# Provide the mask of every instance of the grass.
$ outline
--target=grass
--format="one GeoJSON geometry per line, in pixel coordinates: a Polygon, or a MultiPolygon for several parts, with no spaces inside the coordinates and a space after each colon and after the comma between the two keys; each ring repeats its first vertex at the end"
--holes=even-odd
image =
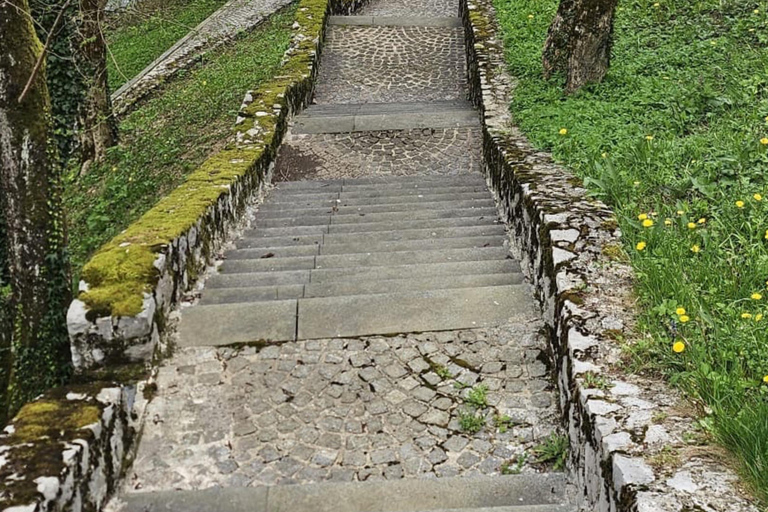
{"type": "Polygon", "coordinates": [[[110,16],[107,21],[105,33],[109,48],[108,63],[108,73],[110,89],[114,91],[131,78],[136,75],[197,25],[226,3],[226,0],[141,0],[126,10],[110,16]]]}
{"type": "Polygon", "coordinates": [[[245,92],[273,76],[289,43],[294,15],[294,8],[276,15],[267,23],[237,40],[225,50],[218,51],[171,83],[157,96],[126,117],[120,124],[120,145],[110,149],[105,163],[91,167],[86,175],[78,176],[73,174],[68,177],[65,193],[65,207],[68,215],[70,246],[75,276],[95,250],[122,230],[178,185],[209,155],[222,147],[231,136],[237,112],[245,92]]]}
{"type": "Polygon", "coordinates": [[[536,455],[536,461],[540,463],[551,463],[555,471],[563,470],[566,464],[570,448],[569,437],[554,432],[542,441],[543,442],[532,449],[533,454],[536,455]]]}
{"type": "Polygon", "coordinates": [[[555,158],[576,171],[594,195],[611,204],[618,216],[627,251],[636,272],[642,334],[630,348],[637,370],[660,372],[706,405],[701,411],[712,411],[705,423],[715,437],[741,459],[743,472],[761,498],[768,497],[768,322],[765,318],[768,293],[768,6],[766,0],[629,0],[620,3],[615,26],[615,46],[611,69],[605,81],[566,98],[561,91],[562,79],[545,82],[541,77],[541,49],[558,0],[495,0],[506,46],[509,68],[519,81],[511,109],[520,127],[537,146],[551,150],[555,158]]]}

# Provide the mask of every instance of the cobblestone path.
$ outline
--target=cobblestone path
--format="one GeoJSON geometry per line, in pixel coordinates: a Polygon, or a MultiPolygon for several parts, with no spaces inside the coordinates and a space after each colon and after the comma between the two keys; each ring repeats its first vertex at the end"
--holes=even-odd
{"type": "Polygon", "coordinates": [[[482,155],[479,118],[466,100],[464,50],[456,0],[373,0],[354,17],[332,18],[313,105],[297,117],[279,155],[275,172],[276,188],[253,216],[255,225],[227,252],[220,270],[182,312],[175,353],[159,369],[156,394],[146,407],[144,432],[120,498],[113,503],[114,510],[285,510],[313,512],[404,512],[505,506],[509,512],[565,512],[564,481],[534,455],[534,449],[553,432],[560,420],[548,366],[546,334],[517,261],[510,257],[510,244],[481,175],[482,155]],[[256,339],[260,343],[236,347],[231,344],[256,339]]]}

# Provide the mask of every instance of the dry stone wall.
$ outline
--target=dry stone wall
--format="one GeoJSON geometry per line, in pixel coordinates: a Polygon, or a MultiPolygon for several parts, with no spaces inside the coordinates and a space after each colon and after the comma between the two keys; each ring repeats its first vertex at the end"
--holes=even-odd
{"type": "Polygon", "coordinates": [[[461,0],[461,11],[465,28],[471,101],[482,111],[485,172],[529,270],[547,324],[562,413],[571,444],[570,467],[580,507],[591,512],[640,511],[754,511],[758,509],[740,493],[736,476],[711,456],[718,451],[692,447],[691,436],[695,435],[695,412],[661,382],[626,374],[618,341],[633,330],[632,274],[621,247],[621,234],[611,211],[603,204],[590,198],[574,176],[551,160],[550,156],[533,148],[512,123],[509,107],[514,90],[514,79],[507,73],[503,47],[491,0],[461,0]]]}

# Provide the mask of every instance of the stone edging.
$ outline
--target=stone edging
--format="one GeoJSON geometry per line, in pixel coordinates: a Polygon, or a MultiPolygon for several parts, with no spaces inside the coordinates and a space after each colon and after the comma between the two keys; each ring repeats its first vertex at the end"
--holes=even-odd
{"type": "Polygon", "coordinates": [[[70,306],[67,318],[74,364],[79,371],[94,367],[150,360],[171,310],[212,257],[249,202],[269,181],[277,152],[291,116],[310,101],[318,68],[320,52],[328,16],[337,13],[350,13],[365,0],[301,0],[298,7],[292,40],[277,76],[257,90],[247,92],[236,123],[234,140],[223,150],[207,159],[185,182],[119,235],[102,247],[83,268],[79,297],[70,306]]]}
{"type": "Polygon", "coordinates": [[[509,107],[515,84],[508,72],[492,0],[460,0],[467,49],[470,96],[483,115],[485,174],[519,246],[520,257],[527,265],[548,328],[563,417],[571,447],[569,470],[578,493],[574,502],[583,510],[603,512],[707,510],[756,511],[749,499],[740,495],[735,475],[703,451],[691,450],[685,436],[694,431],[695,413],[682,411],[681,400],[664,383],[629,375],[621,369],[621,349],[617,341],[634,323],[631,268],[626,264],[620,241],[621,234],[612,212],[604,204],[590,199],[573,174],[553,162],[548,154],[535,150],[512,123],[509,107]]]}
{"type": "Polygon", "coordinates": [[[0,436],[0,510],[7,512],[44,512],[54,510],[78,512],[85,510],[100,510],[113,490],[121,471],[130,431],[128,415],[133,399],[132,388],[119,386],[94,384],[86,386],[73,386],[65,390],[53,391],[25,406],[0,436]]]}

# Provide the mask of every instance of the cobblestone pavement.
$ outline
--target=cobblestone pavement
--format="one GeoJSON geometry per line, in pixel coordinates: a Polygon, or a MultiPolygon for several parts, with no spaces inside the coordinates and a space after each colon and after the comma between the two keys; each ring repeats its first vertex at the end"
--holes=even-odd
{"type": "Polygon", "coordinates": [[[264,21],[273,13],[289,4],[292,0],[230,0],[138,74],[129,80],[112,95],[113,108],[118,113],[123,112],[174,73],[189,66],[204,52],[209,51],[246,30],[250,30],[264,21]]]}
{"type": "Polygon", "coordinates": [[[462,32],[460,28],[404,27],[362,27],[332,26],[324,50],[315,96],[315,103],[369,103],[431,101],[465,99],[466,95],[465,62],[462,32]]]}
{"type": "Polygon", "coordinates": [[[281,181],[304,179],[329,179],[373,176],[429,174],[454,175],[481,171],[482,157],[482,137],[479,129],[459,128],[455,129],[418,129],[399,131],[361,132],[337,134],[292,135],[280,150],[280,156],[276,164],[275,179],[281,181]]]}
{"type": "MultiPolygon", "coordinates": [[[[495,328],[355,339],[314,340],[238,350],[209,348],[183,350],[159,370],[157,395],[148,406],[146,427],[128,484],[134,490],[192,489],[216,486],[251,486],[277,484],[488,474],[514,469],[522,453],[548,435],[556,422],[555,398],[544,361],[545,340],[538,334],[542,324],[536,322],[495,328]]],[[[529,464],[522,471],[533,471],[529,464]]]]}
{"type": "Polygon", "coordinates": [[[361,15],[386,16],[418,16],[449,17],[458,16],[458,3],[454,0],[373,0],[360,10],[357,14],[361,15]]]}

